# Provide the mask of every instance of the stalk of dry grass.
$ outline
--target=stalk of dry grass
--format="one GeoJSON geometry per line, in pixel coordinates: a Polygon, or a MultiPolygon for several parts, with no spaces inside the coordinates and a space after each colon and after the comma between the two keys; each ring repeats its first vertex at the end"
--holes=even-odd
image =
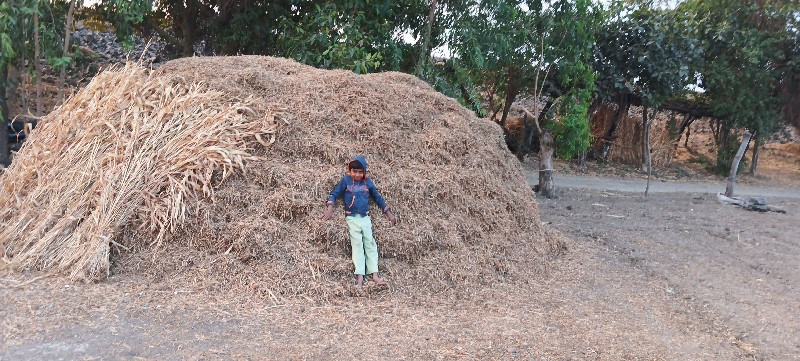
{"type": "Polygon", "coordinates": [[[117,239],[121,228],[133,223],[146,228],[154,235],[152,242],[159,243],[190,215],[200,197],[212,197],[215,184],[244,168],[245,162],[256,159],[250,153],[250,139],[257,138],[264,144],[263,135],[273,142],[278,123],[275,117],[281,110],[257,114],[250,108],[251,99],[231,103],[221,92],[204,90],[203,86],[167,77],[153,77],[151,72],[138,65],[130,64],[122,68],[105,71],[58,109],[46,117],[1,178],[3,190],[0,200],[0,243],[3,257],[10,260],[13,267],[23,269],[52,269],[59,272],[68,272],[72,278],[90,280],[101,278],[109,274],[109,254],[112,243],[124,247],[117,239]]]}

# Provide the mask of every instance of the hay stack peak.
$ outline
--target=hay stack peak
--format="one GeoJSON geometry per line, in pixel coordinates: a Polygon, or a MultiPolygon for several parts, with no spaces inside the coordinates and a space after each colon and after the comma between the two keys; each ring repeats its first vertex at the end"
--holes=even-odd
{"type": "Polygon", "coordinates": [[[2,214],[4,229],[0,235],[6,259],[25,268],[57,268],[88,279],[102,276],[108,265],[87,267],[119,248],[115,270],[171,276],[174,281],[219,288],[242,286],[273,296],[299,294],[325,297],[345,293],[352,272],[346,230],[341,214],[328,223],[319,220],[327,194],[343,173],[345,162],[362,153],[370,163],[370,174],[400,219],[393,227],[380,215],[373,215],[383,270],[398,290],[420,286],[432,291],[495,282],[523,273],[559,243],[544,235],[533,196],[518,163],[505,147],[499,126],[483,120],[414,77],[399,73],[361,74],[316,69],[285,59],[255,56],[178,59],[152,73],[133,67],[122,69],[158,86],[145,86],[131,98],[108,100],[126,80],[103,73],[87,88],[47,118],[46,127],[27,144],[3,178],[6,189],[0,202],[15,209],[2,214]],[[164,125],[155,134],[168,127],[187,128],[193,136],[160,142],[144,139],[143,130],[130,125],[156,116],[164,125]],[[62,179],[56,190],[45,190],[40,163],[79,178],[83,174],[92,180],[77,186],[62,179]],[[87,247],[90,261],[53,255],[87,247]],[[72,155],[65,142],[79,141],[87,143],[81,155],[72,155]],[[44,249],[31,245],[32,240],[48,233],[51,240],[44,249]],[[99,130],[88,135],[74,129],[76,122],[99,130]],[[84,227],[89,221],[106,226],[106,232],[84,227]],[[120,175],[130,176],[139,183],[125,187],[120,175]],[[75,171],[75,164],[89,157],[92,164],[75,171]],[[272,134],[276,138],[267,147],[257,144],[272,134]],[[27,191],[7,185],[26,181],[27,191]],[[77,207],[70,204],[83,197],[91,200],[77,207]],[[60,198],[65,205],[41,207],[60,198]],[[72,132],[72,138],[61,139],[56,134],[72,132]],[[109,199],[116,200],[125,207],[107,205],[109,199]],[[148,104],[150,112],[142,115],[141,104],[148,104]],[[196,127],[188,114],[198,115],[196,127]],[[75,224],[58,228],[66,219],[75,224]]]}

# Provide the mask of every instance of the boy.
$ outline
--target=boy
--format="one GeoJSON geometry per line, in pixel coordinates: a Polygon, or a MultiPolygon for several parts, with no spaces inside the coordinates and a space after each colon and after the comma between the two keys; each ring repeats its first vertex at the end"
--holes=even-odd
{"type": "Polygon", "coordinates": [[[357,278],[356,284],[359,288],[363,287],[364,275],[371,274],[374,282],[379,285],[386,285],[385,280],[378,274],[378,256],[377,245],[372,233],[372,224],[369,215],[369,201],[370,195],[384,212],[391,223],[396,224],[394,215],[376,188],[372,180],[366,177],[367,163],[363,156],[357,156],[347,165],[347,175],[343,176],[330,194],[327,201],[327,208],[322,217],[323,220],[330,220],[334,209],[334,205],[337,199],[344,196],[344,207],[352,248],[352,258],[357,278]]]}

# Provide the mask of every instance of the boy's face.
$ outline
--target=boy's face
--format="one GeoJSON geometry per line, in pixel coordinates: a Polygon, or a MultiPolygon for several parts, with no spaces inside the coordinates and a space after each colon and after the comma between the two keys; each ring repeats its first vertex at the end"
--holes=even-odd
{"type": "Polygon", "coordinates": [[[363,169],[350,169],[349,171],[349,175],[356,181],[360,181],[364,180],[365,174],[363,169]]]}

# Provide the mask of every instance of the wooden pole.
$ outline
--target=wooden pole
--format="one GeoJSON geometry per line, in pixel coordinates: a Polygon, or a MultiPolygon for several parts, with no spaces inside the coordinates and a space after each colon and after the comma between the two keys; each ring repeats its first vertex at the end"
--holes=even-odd
{"type": "Polygon", "coordinates": [[[745,131],[743,137],[742,142],[733,160],[731,167],[730,173],[727,184],[725,194],[726,197],[732,197],[736,180],[737,173],[739,164],[750,141],[752,135],[749,131],[745,131]]]}

